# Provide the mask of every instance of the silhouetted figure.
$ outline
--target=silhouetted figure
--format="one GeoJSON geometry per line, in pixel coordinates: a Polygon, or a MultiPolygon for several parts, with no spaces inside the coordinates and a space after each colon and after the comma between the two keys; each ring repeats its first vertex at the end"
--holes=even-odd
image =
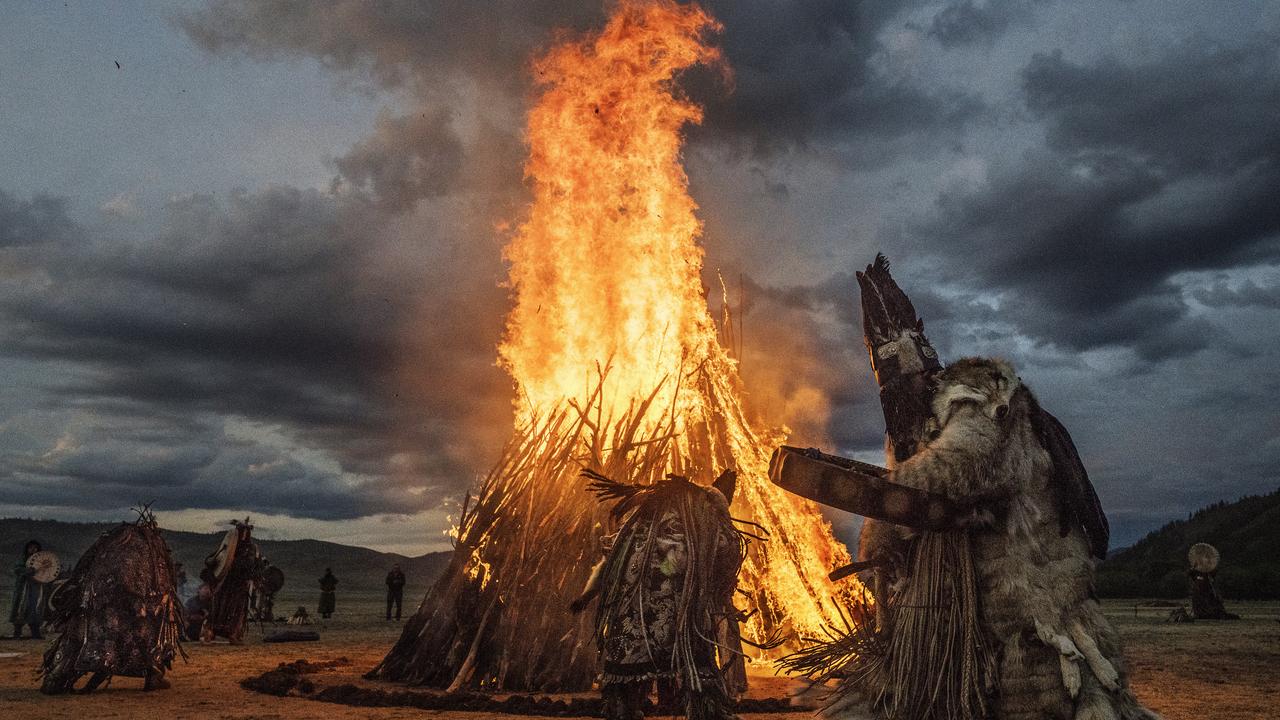
{"type": "Polygon", "coordinates": [[[335,612],[336,602],[336,596],[335,591],[338,584],[338,580],[333,574],[330,568],[326,568],[324,576],[318,580],[321,590],[318,612],[322,618],[328,619],[335,612]]]}
{"type": "Polygon", "coordinates": [[[44,606],[44,594],[48,587],[47,583],[38,582],[35,578],[36,570],[26,564],[30,557],[43,549],[37,540],[31,540],[25,545],[23,555],[13,566],[15,585],[9,620],[14,627],[13,638],[21,638],[23,625],[30,627],[32,639],[41,639],[42,610],[44,606]]]}
{"type": "Polygon", "coordinates": [[[245,521],[232,521],[233,527],[224,536],[217,551],[205,558],[205,566],[199,577],[208,584],[213,593],[208,619],[205,626],[205,635],[226,637],[233,645],[242,643],[249,611],[251,591],[260,579],[265,560],[252,536],[253,526],[247,517],[245,521]]]}
{"type": "Polygon", "coordinates": [[[197,592],[187,599],[185,606],[185,638],[191,641],[200,641],[204,642],[212,638],[211,634],[205,635],[205,626],[209,615],[213,597],[213,592],[208,584],[201,584],[197,592]]]}
{"type": "Polygon", "coordinates": [[[403,592],[406,579],[399,565],[395,564],[386,577],[387,592],[386,603],[386,619],[391,621],[393,603],[395,610],[395,617],[397,621],[401,619],[403,592]]]}
{"type": "Polygon", "coordinates": [[[1223,601],[1214,584],[1214,580],[1220,559],[1220,555],[1216,548],[1206,543],[1195,543],[1188,552],[1188,560],[1191,566],[1188,571],[1193,616],[1197,619],[1206,619],[1231,620],[1240,619],[1239,615],[1226,611],[1223,601]]]}
{"type": "Polygon", "coordinates": [[[188,577],[182,563],[175,564],[176,574],[176,589],[177,595],[180,601],[184,602],[189,598],[188,577]]]}

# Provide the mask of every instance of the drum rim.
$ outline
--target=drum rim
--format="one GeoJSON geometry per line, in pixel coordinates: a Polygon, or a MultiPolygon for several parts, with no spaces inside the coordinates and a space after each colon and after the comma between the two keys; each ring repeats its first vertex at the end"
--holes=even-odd
{"type": "Polygon", "coordinates": [[[1220,559],[1220,552],[1213,545],[1203,542],[1196,542],[1188,549],[1188,560],[1194,569],[1200,572],[1212,572],[1217,569],[1220,559]]]}
{"type": "Polygon", "coordinates": [[[49,550],[40,550],[28,557],[26,561],[26,566],[37,571],[34,577],[37,582],[47,583],[56,580],[61,570],[61,563],[57,554],[49,550]],[[39,576],[47,573],[43,571],[52,569],[52,576],[42,580],[39,576]]]}

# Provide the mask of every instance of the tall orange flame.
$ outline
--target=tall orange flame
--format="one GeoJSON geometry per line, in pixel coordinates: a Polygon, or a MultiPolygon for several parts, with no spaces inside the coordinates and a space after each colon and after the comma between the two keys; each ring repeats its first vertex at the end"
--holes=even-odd
{"type": "Polygon", "coordinates": [[[801,632],[815,632],[830,619],[822,605],[837,593],[825,573],[850,558],[813,505],[778,490],[766,478],[768,453],[783,437],[753,429],[745,417],[735,362],[718,343],[701,278],[703,252],[697,241],[702,229],[681,162],[682,127],[701,121],[702,109],[677,94],[672,81],[679,72],[697,64],[721,65],[721,54],[707,40],[721,26],[701,8],[665,0],[622,0],[600,33],[561,42],[534,63],[540,93],[528,115],[529,158],[525,168],[534,196],[528,217],[506,250],[515,302],[500,350],[501,362],[519,385],[518,413],[527,419],[568,400],[583,403],[607,365],[601,401],[605,416],[618,415],[659,388],[645,420],[653,426],[674,417],[678,434],[700,422],[710,440],[678,442],[679,456],[671,459],[671,469],[703,476],[730,465],[739,470],[739,489],[733,510],[764,525],[773,535],[748,557],[743,579],[764,611],[748,632],[760,637],[769,626],[784,623],[801,632]]]}
{"type": "MultiPolygon", "coordinates": [[[[595,380],[597,362],[613,361],[604,397],[621,405],[648,393],[660,379],[675,377],[686,354],[705,351],[705,338],[715,335],[701,287],[702,250],[693,240],[702,232],[680,160],[682,125],[701,120],[701,109],[671,95],[672,75],[694,64],[719,62],[719,53],[702,41],[705,33],[719,26],[700,9],[665,3],[624,2],[598,38],[559,45],[534,64],[537,79],[545,89],[528,115],[529,158],[525,170],[533,185],[534,202],[528,220],[507,250],[517,300],[500,353],[506,366],[519,383],[526,409],[536,409],[584,394],[595,380]]],[[[655,405],[668,409],[674,386],[667,386],[667,401],[655,405]]]]}

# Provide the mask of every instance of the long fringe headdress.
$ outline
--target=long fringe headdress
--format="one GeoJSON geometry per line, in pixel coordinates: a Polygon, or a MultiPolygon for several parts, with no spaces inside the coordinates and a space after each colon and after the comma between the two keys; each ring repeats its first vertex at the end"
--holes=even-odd
{"type": "MultiPolygon", "coordinates": [[[[667,510],[677,513],[683,526],[686,546],[685,581],[677,598],[675,638],[672,654],[673,669],[691,690],[699,691],[709,679],[699,675],[696,660],[700,646],[715,642],[716,628],[726,598],[731,596],[737,581],[737,569],[745,557],[746,539],[725,512],[715,512],[703,488],[676,474],[651,485],[636,485],[619,482],[586,468],[580,474],[590,480],[589,487],[602,502],[617,501],[610,515],[618,519],[631,513],[620,530],[614,548],[603,569],[601,601],[597,613],[597,641],[603,643],[608,609],[631,598],[619,596],[625,587],[624,576],[630,555],[641,552],[645,565],[656,550],[655,533],[637,531],[644,522],[655,523],[667,510]],[[719,538],[723,534],[736,540],[737,562],[730,573],[718,565],[719,538]]],[[[642,582],[630,591],[643,594],[646,590],[642,582]]],[[[711,681],[723,685],[723,678],[718,673],[711,681]]]]}

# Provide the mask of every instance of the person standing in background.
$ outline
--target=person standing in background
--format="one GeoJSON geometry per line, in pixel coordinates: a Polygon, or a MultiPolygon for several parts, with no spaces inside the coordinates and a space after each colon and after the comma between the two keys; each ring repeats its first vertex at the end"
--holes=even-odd
{"type": "Polygon", "coordinates": [[[208,584],[201,584],[196,592],[185,601],[185,636],[188,641],[210,642],[213,637],[212,632],[206,632],[206,621],[209,615],[213,597],[213,592],[208,584]]]}
{"type": "Polygon", "coordinates": [[[403,591],[406,579],[399,565],[395,564],[386,577],[387,592],[386,603],[386,620],[392,620],[392,604],[395,608],[395,618],[398,622],[401,618],[403,591]]]}
{"type": "Polygon", "coordinates": [[[338,580],[333,574],[330,568],[326,568],[325,574],[319,579],[319,583],[321,590],[318,612],[322,618],[328,619],[335,612],[336,604],[336,597],[335,592],[338,580]]]}
{"type": "Polygon", "coordinates": [[[32,639],[41,639],[42,612],[47,584],[35,581],[35,569],[28,567],[27,562],[30,557],[43,549],[37,540],[31,540],[25,545],[23,554],[13,567],[15,586],[9,619],[14,628],[13,637],[19,639],[22,635],[22,628],[25,624],[30,627],[32,639]]]}
{"type": "Polygon", "coordinates": [[[175,563],[176,575],[176,591],[180,602],[185,603],[189,598],[188,577],[182,563],[175,563]]]}

